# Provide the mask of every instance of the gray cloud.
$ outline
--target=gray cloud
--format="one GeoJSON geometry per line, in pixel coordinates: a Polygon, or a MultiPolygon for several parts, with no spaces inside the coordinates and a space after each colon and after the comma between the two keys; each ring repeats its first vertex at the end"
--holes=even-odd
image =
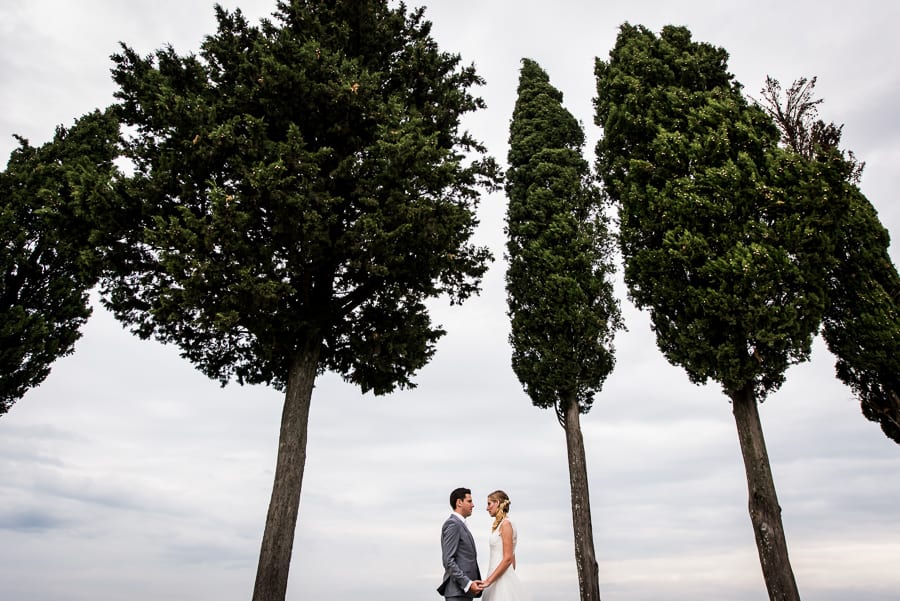
{"type": "Polygon", "coordinates": [[[9,511],[4,509],[0,511],[0,530],[9,530],[29,533],[30,532],[42,532],[59,528],[67,524],[66,520],[61,519],[52,513],[42,511],[30,510],[19,510],[9,511]]]}

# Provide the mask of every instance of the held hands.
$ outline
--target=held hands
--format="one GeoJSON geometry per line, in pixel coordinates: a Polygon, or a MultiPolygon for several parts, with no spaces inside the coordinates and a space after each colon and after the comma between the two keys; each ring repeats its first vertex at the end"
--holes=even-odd
{"type": "Polygon", "coordinates": [[[470,587],[470,591],[476,593],[480,593],[489,586],[490,582],[479,580],[475,580],[477,581],[473,581],[470,587]]]}

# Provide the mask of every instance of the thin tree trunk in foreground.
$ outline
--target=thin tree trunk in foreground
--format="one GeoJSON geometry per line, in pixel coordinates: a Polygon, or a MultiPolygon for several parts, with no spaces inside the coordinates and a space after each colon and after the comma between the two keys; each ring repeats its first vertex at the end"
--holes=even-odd
{"type": "Polygon", "coordinates": [[[576,559],[580,591],[581,601],[600,601],[598,565],[595,555],[584,444],[580,424],[580,416],[578,403],[572,400],[567,406],[564,420],[569,468],[572,512],[576,559]]]}
{"type": "Polygon", "coordinates": [[[282,416],[274,483],[263,536],[253,596],[253,601],[283,601],[285,598],[296,524],[298,516],[303,474],[305,465],[309,414],[311,397],[317,371],[318,351],[317,345],[313,350],[303,350],[292,367],[288,379],[282,416]]]}
{"type": "Polygon", "coordinates": [[[789,559],[781,514],[758,411],[756,399],[751,388],[747,388],[732,395],[733,411],[738,432],[747,479],[749,495],[749,511],[765,581],[771,601],[799,601],[800,597],[789,559]]]}

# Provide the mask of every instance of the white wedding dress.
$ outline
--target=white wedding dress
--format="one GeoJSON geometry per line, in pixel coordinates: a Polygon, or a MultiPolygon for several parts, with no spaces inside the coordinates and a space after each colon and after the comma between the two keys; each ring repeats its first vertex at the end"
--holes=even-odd
{"type": "MultiPolygon", "coordinates": [[[[514,568],[510,565],[498,580],[494,582],[484,591],[482,601],[529,601],[530,597],[514,568]]],[[[499,524],[497,529],[492,532],[489,539],[490,551],[489,569],[487,575],[491,574],[503,558],[503,548],[499,524]]],[[[517,531],[515,525],[506,518],[503,519],[512,526],[512,535],[513,553],[515,553],[517,538],[517,531]]]]}

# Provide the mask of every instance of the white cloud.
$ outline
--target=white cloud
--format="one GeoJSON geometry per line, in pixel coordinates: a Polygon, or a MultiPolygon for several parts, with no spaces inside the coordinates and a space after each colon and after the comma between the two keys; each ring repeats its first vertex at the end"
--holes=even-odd
{"type": "MultiPolygon", "coordinates": [[[[0,598],[32,601],[245,599],[250,596],[272,479],[281,403],[281,393],[259,387],[217,386],[178,357],[177,349],[135,339],[98,306],[72,356],[59,360],[47,381],[0,419],[0,598]]],[[[365,395],[331,375],[320,378],[313,396],[308,454],[288,598],[434,599],[441,573],[439,533],[452,487],[472,487],[478,509],[469,521],[485,564],[489,526],[483,499],[496,487],[509,492],[520,533],[518,569],[537,599],[560,601],[577,597],[564,435],[552,412],[533,408],[510,369],[503,271],[503,194],[493,194],[483,200],[478,242],[489,245],[497,257],[480,296],[457,308],[434,303],[434,321],[448,329],[433,361],[417,376],[418,387],[381,398],[365,395]]],[[[688,25],[695,37],[727,48],[732,72],[754,94],[768,73],[787,81],[818,74],[823,117],[844,124],[844,140],[867,165],[862,186],[892,233],[900,232],[900,210],[890,203],[900,179],[894,167],[900,150],[894,99],[899,80],[888,68],[900,55],[893,29],[899,9],[887,3],[762,2],[739,13],[721,2],[498,2],[433,1],[427,12],[442,48],[459,53],[485,76],[488,108],[465,123],[503,162],[521,56],[540,61],[593,141],[600,134],[592,124],[593,57],[606,58],[621,22],[688,25]]],[[[628,329],[616,338],[617,366],[583,422],[602,595],[619,601],[701,599],[748,601],[766,597],[747,512],[746,487],[730,405],[715,384],[698,388],[659,355],[645,315],[623,301],[628,329]]],[[[786,386],[760,407],[797,581],[805,598],[880,601],[896,597],[900,522],[897,446],[862,416],[849,391],[834,379],[832,358],[818,341],[811,363],[791,368],[786,386]]],[[[6,43],[0,57],[0,153],[7,157],[19,132],[38,145],[50,139],[54,127],[113,100],[109,58],[121,39],[144,54],[171,42],[181,54],[195,49],[213,26],[212,4],[169,0],[128,2],[31,0],[0,5],[0,24],[6,43]]],[[[251,21],[272,12],[275,2],[257,0],[241,3],[251,21]]]]}

